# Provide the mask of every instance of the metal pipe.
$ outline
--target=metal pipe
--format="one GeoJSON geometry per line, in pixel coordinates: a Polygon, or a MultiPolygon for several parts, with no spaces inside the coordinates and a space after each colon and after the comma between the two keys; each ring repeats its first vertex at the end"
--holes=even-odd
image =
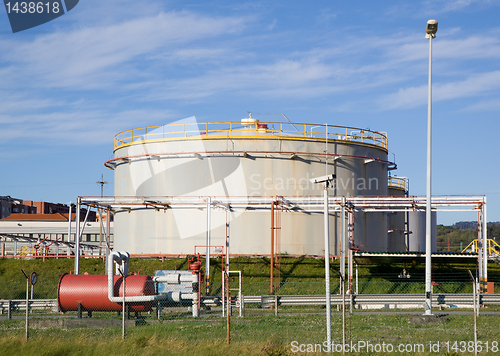
{"type": "Polygon", "coordinates": [[[29,278],[26,278],[26,328],[25,332],[26,334],[26,341],[28,340],[29,336],[29,278]]]}
{"type": "Polygon", "coordinates": [[[110,232],[111,224],[110,226],[111,216],[111,210],[112,209],[108,208],[107,215],[107,229],[106,248],[106,256],[109,256],[110,250],[110,232]]]}
{"type": "Polygon", "coordinates": [[[191,275],[180,274],[176,273],[178,274],[170,274],[163,276],[155,276],[152,278],[154,282],[159,283],[175,284],[179,284],[182,282],[189,282],[193,283],[198,282],[198,280],[197,276],[193,274],[191,275]]]}
{"type": "Polygon", "coordinates": [[[123,289],[122,312],[122,338],[124,341],[125,337],[125,323],[126,305],[126,291],[125,287],[126,279],[126,275],[124,274],[122,274],[123,282],[123,289]]]}
{"type": "Polygon", "coordinates": [[[341,229],[341,258],[340,269],[341,277],[345,279],[345,234],[346,236],[345,229],[345,209],[346,201],[345,197],[342,197],[341,202],[341,211],[340,215],[341,229]]]}
{"type": "Polygon", "coordinates": [[[482,199],[484,199],[484,204],[482,204],[483,216],[483,222],[482,220],[483,227],[482,231],[483,235],[483,276],[484,281],[482,282],[487,283],[487,278],[488,278],[487,274],[488,250],[487,245],[488,247],[487,234],[487,212],[486,207],[487,209],[486,200],[486,196],[482,199]]]}
{"type": "MultiPolygon", "coordinates": [[[[128,273],[128,263],[130,256],[127,252],[120,252],[112,251],[108,257],[107,273],[108,277],[108,299],[112,302],[117,303],[121,303],[123,299],[119,297],[114,297],[114,283],[113,264],[116,262],[121,265],[121,271],[125,277],[128,273]]],[[[180,292],[176,293],[171,292],[164,295],[138,296],[133,296],[125,297],[125,302],[129,303],[134,302],[145,302],[163,300],[174,300],[172,301],[189,300],[198,301],[197,293],[189,293],[181,294],[180,292]]]]}
{"type": "Polygon", "coordinates": [[[76,210],[76,224],[75,245],[75,270],[74,272],[77,276],[79,273],[79,264],[80,244],[80,212],[81,202],[80,198],[77,199],[76,210]]]}
{"type": "Polygon", "coordinates": [[[68,242],[71,242],[71,232],[72,228],[71,224],[72,220],[72,204],[70,201],[69,205],[69,209],[68,224],[68,242]]]}
{"type": "Polygon", "coordinates": [[[357,296],[359,292],[358,275],[358,267],[357,262],[355,266],[356,268],[356,289],[355,293],[357,296]]]}
{"type": "Polygon", "coordinates": [[[428,114],[427,137],[427,178],[426,201],[426,244],[425,267],[425,315],[432,315],[432,296],[431,255],[432,251],[431,234],[431,219],[432,215],[431,208],[432,207],[431,200],[431,137],[431,125],[432,81],[432,34],[429,38],[429,62],[428,85],[428,114]]]}
{"type": "Polygon", "coordinates": [[[275,203],[274,200],[271,204],[271,251],[270,272],[270,294],[273,295],[274,293],[274,283],[273,279],[274,275],[274,227],[274,211],[275,203]]]}
{"type": "Polygon", "coordinates": [[[210,255],[211,233],[211,198],[207,197],[206,205],[207,213],[207,220],[206,224],[207,228],[206,237],[206,268],[205,272],[206,284],[206,290],[207,294],[209,293],[210,275],[210,255]]]}
{"type": "Polygon", "coordinates": [[[289,155],[293,154],[307,156],[330,156],[364,159],[372,159],[377,162],[395,166],[396,168],[396,164],[397,163],[375,157],[355,155],[331,153],[315,152],[280,151],[260,150],[243,151],[235,150],[219,150],[215,151],[189,151],[191,152],[150,153],[122,156],[113,158],[108,160],[104,163],[107,168],[114,169],[113,164],[116,165],[115,161],[125,160],[129,160],[132,158],[137,158],[159,156],[172,156],[176,157],[189,156],[200,154],[207,156],[211,154],[215,154],[220,155],[225,153],[232,156],[235,154],[272,154],[289,155]]]}
{"type": "Polygon", "coordinates": [[[329,181],[325,181],[324,192],[324,232],[325,254],[325,286],[326,308],[326,329],[327,337],[328,351],[330,351],[332,343],[331,334],[331,322],[330,281],[330,266],[329,231],[329,217],[328,194],[328,189],[329,181]]]}

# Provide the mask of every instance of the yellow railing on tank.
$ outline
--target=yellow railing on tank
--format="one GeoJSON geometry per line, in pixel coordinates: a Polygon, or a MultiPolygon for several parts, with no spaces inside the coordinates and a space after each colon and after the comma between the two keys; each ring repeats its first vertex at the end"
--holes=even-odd
{"type": "Polygon", "coordinates": [[[404,190],[405,192],[409,189],[408,185],[408,179],[407,177],[389,176],[388,179],[388,187],[390,188],[394,188],[404,190]]]}
{"type": "Polygon", "coordinates": [[[387,150],[387,136],[383,133],[358,128],[329,125],[322,125],[295,123],[257,122],[244,125],[240,122],[211,122],[207,123],[178,123],[130,129],[119,133],[115,136],[114,145],[115,150],[132,144],[189,138],[218,138],[222,137],[233,138],[245,138],[249,137],[294,139],[327,140],[344,141],[379,147],[387,150]]]}

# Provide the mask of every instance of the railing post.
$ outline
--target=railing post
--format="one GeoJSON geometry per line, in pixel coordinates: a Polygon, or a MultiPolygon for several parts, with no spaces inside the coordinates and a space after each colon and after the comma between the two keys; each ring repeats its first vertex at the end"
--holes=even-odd
{"type": "Polygon", "coordinates": [[[278,316],[278,306],[279,302],[278,299],[278,295],[274,295],[275,316],[278,316]]]}
{"type": "Polygon", "coordinates": [[[8,319],[11,320],[12,318],[12,301],[10,300],[6,301],[8,302],[8,319]]]}

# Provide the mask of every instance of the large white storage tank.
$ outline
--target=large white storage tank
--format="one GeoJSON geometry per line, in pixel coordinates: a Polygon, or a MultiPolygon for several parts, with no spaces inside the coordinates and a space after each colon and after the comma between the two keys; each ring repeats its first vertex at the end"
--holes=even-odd
{"type": "MultiPolygon", "coordinates": [[[[251,117],[240,122],[224,123],[197,123],[193,120],[184,120],[175,124],[127,130],[115,136],[115,158],[106,165],[115,169],[115,196],[181,196],[210,197],[216,201],[216,197],[322,196],[324,190],[320,184],[312,184],[308,179],[332,173],[336,175],[336,185],[330,189],[329,195],[346,196],[387,196],[387,171],[395,165],[387,160],[387,137],[382,133],[347,127],[304,124],[262,123],[251,117]]],[[[202,209],[158,209],[139,207],[115,212],[114,239],[115,248],[133,253],[193,254],[195,245],[205,245],[207,213],[202,209]]],[[[317,255],[324,255],[323,213],[283,212],[281,216],[281,253],[317,255]]],[[[270,254],[270,210],[249,209],[228,214],[232,254],[270,254]]],[[[387,251],[387,218],[385,214],[364,214],[355,222],[355,244],[364,246],[365,251],[387,251]]],[[[211,214],[211,245],[224,245],[226,233],[226,212],[215,208],[211,214]]],[[[340,221],[336,213],[330,213],[330,249],[332,254],[340,254],[340,221]]]]}

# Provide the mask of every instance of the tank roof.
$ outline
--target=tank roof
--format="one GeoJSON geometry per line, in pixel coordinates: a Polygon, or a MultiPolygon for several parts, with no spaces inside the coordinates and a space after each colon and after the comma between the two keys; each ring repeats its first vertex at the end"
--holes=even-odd
{"type": "Polygon", "coordinates": [[[178,123],[130,129],[117,134],[114,139],[114,150],[136,144],[141,144],[153,142],[200,139],[262,139],[266,140],[277,139],[282,139],[316,141],[331,141],[370,146],[387,151],[387,137],[386,133],[345,126],[309,124],[303,123],[261,122],[255,120],[251,122],[232,122],[178,123]]]}

